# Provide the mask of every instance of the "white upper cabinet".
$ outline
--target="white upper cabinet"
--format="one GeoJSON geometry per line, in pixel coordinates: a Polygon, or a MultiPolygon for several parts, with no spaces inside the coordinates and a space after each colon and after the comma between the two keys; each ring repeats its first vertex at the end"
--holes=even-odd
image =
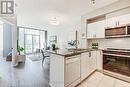
{"type": "Polygon", "coordinates": [[[130,8],[126,8],[121,10],[120,10],[107,14],[106,15],[106,28],[116,27],[125,25],[130,23],[130,8]]]}
{"type": "Polygon", "coordinates": [[[106,19],[106,28],[110,28],[115,27],[122,26],[130,23],[130,14],[127,14],[119,16],[106,19]]]}
{"type": "Polygon", "coordinates": [[[118,21],[118,25],[120,26],[128,24],[130,24],[130,14],[126,14],[126,15],[119,16],[117,17],[118,21]]]}
{"type": "Polygon", "coordinates": [[[115,17],[110,18],[106,19],[106,28],[112,27],[116,27],[117,25],[117,18],[115,17]]]}
{"type": "Polygon", "coordinates": [[[96,32],[96,38],[104,38],[105,36],[105,20],[101,20],[103,21],[99,21],[97,24],[97,30],[95,30],[96,32]]]}
{"type": "Polygon", "coordinates": [[[90,23],[92,24],[88,24],[87,27],[87,36],[88,40],[90,38],[95,38],[94,34],[95,36],[96,25],[95,27],[96,23],[90,23]]]}
{"type": "Polygon", "coordinates": [[[87,25],[87,37],[88,39],[99,38],[104,38],[105,36],[105,20],[101,20],[101,21],[94,22],[87,25]]]}

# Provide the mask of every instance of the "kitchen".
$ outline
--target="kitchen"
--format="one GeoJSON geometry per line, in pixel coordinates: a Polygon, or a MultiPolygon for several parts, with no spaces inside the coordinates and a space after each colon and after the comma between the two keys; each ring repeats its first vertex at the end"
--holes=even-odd
{"type": "Polygon", "coordinates": [[[129,61],[130,55],[130,27],[130,9],[129,4],[127,7],[127,3],[125,3],[124,7],[121,2],[114,4],[104,7],[103,9],[99,9],[94,11],[89,14],[82,16],[81,18],[82,25],[81,23],[82,28],[86,28],[86,30],[83,30],[77,33],[80,35],[81,33],[81,38],[77,39],[81,42],[77,49],[72,48],[70,49],[61,50],[51,51],[50,68],[50,85],[56,87],[74,87],[80,84],[81,83],[96,71],[103,73],[103,74],[111,76],[117,79],[120,79],[124,81],[130,82],[130,59],[129,61]]]}
{"type": "MultiPolygon", "coordinates": [[[[14,4],[15,10],[15,26],[12,33],[13,41],[12,47],[13,47],[12,63],[4,60],[0,62],[0,76],[1,74],[0,83],[0,87],[130,87],[130,0],[30,0],[16,0],[14,4]],[[22,47],[26,50],[30,50],[30,54],[34,54],[33,58],[26,56],[26,60],[19,63],[17,55],[18,55],[17,49],[18,41],[20,41],[20,35],[24,37],[21,37],[22,47]],[[43,35],[41,35],[39,31],[46,31],[43,33],[44,37],[39,37],[43,35]],[[25,34],[29,34],[27,36],[30,36],[28,40],[26,40],[26,36],[25,34]],[[19,28],[16,29],[16,23],[19,28]],[[34,44],[38,41],[38,45],[34,44]],[[43,54],[45,53],[47,52],[47,56],[43,54]],[[26,33],[26,30],[31,32],[26,33]],[[39,33],[36,34],[37,29],[39,33]],[[38,50],[33,49],[37,48],[38,50]]],[[[8,20],[13,21],[13,18],[8,20]]]]}

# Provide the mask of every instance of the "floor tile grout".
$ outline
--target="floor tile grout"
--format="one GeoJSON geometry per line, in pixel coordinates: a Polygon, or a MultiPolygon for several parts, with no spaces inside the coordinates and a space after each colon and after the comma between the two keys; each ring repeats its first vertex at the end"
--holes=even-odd
{"type": "Polygon", "coordinates": [[[115,87],[116,81],[116,79],[113,86],[114,87],[115,87]]]}
{"type": "Polygon", "coordinates": [[[98,87],[101,83],[103,80],[103,76],[102,78],[98,85],[96,86],[98,87]]]}
{"type": "MultiPolygon", "coordinates": [[[[101,87],[104,87],[105,86],[105,87],[108,87],[108,85],[107,84],[105,84],[106,83],[107,79],[109,81],[109,80],[112,80],[112,82],[110,82],[111,83],[111,87],[118,87],[117,85],[118,85],[118,79],[113,78],[113,77],[109,78],[110,76],[108,76],[103,74],[98,74],[98,73],[96,73],[90,76],[90,78],[93,78],[93,80],[91,80],[87,83],[87,79],[86,79],[86,82],[84,83],[83,84],[86,84],[86,86],[83,86],[81,85],[81,87],[88,87],[89,86],[89,87],[100,87],[101,86],[101,87]],[[96,79],[98,80],[98,82],[97,81],[95,85],[93,85],[93,81],[95,81],[96,79]],[[97,79],[97,77],[100,79],[97,79]],[[106,82],[104,83],[104,81],[106,82]],[[89,84],[91,84],[89,85],[89,84]],[[96,75],[96,76],[95,75],[96,75]],[[93,77],[94,76],[94,77],[93,77]],[[95,80],[94,79],[95,79],[95,80]],[[91,85],[92,85],[92,86],[91,85]]],[[[121,85],[120,87],[122,87],[121,85]]],[[[125,82],[125,81],[124,82],[125,82]]],[[[81,83],[82,84],[82,83],[81,83]]],[[[123,86],[124,87],[124,86],[123,86]]],[[[129,86],[128,86],[129,87],[129,86]]]]}

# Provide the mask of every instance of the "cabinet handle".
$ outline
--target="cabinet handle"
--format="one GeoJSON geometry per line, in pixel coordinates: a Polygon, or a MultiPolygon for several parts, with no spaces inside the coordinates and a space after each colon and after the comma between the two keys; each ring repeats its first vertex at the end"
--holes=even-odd
{"type": "Polygon", "coordinates": [[[96,34],[93,34],[93,37],[96,38],[96,34]]]}
{"type": "Polygon", "coordinates": [[[89,52],[89,57],[91,57],[91,52],[89,52]]]}
{"type": "Polygon", "coordinates": [[[117,25],[117,20],[115,23],[116,27],[117,25]]]}
{"type": "Polygon", "coordinates": [[[120,23],[118,20],[118,27],[120,23]]]}

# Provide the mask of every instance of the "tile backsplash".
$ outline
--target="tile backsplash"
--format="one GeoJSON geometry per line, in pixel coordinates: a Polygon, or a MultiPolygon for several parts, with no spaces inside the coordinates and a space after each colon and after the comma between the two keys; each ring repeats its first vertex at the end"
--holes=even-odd
{"type": "Polygon", "coordinates": [[[130,49],[130,38],[114,38],[112,39],[100,39],[88,40],[88,47],[91,48],[92,48],[92,43],[98,43],[99,47],[98,45],[99,49],[111,48],[124,49],[130,49]]]}

